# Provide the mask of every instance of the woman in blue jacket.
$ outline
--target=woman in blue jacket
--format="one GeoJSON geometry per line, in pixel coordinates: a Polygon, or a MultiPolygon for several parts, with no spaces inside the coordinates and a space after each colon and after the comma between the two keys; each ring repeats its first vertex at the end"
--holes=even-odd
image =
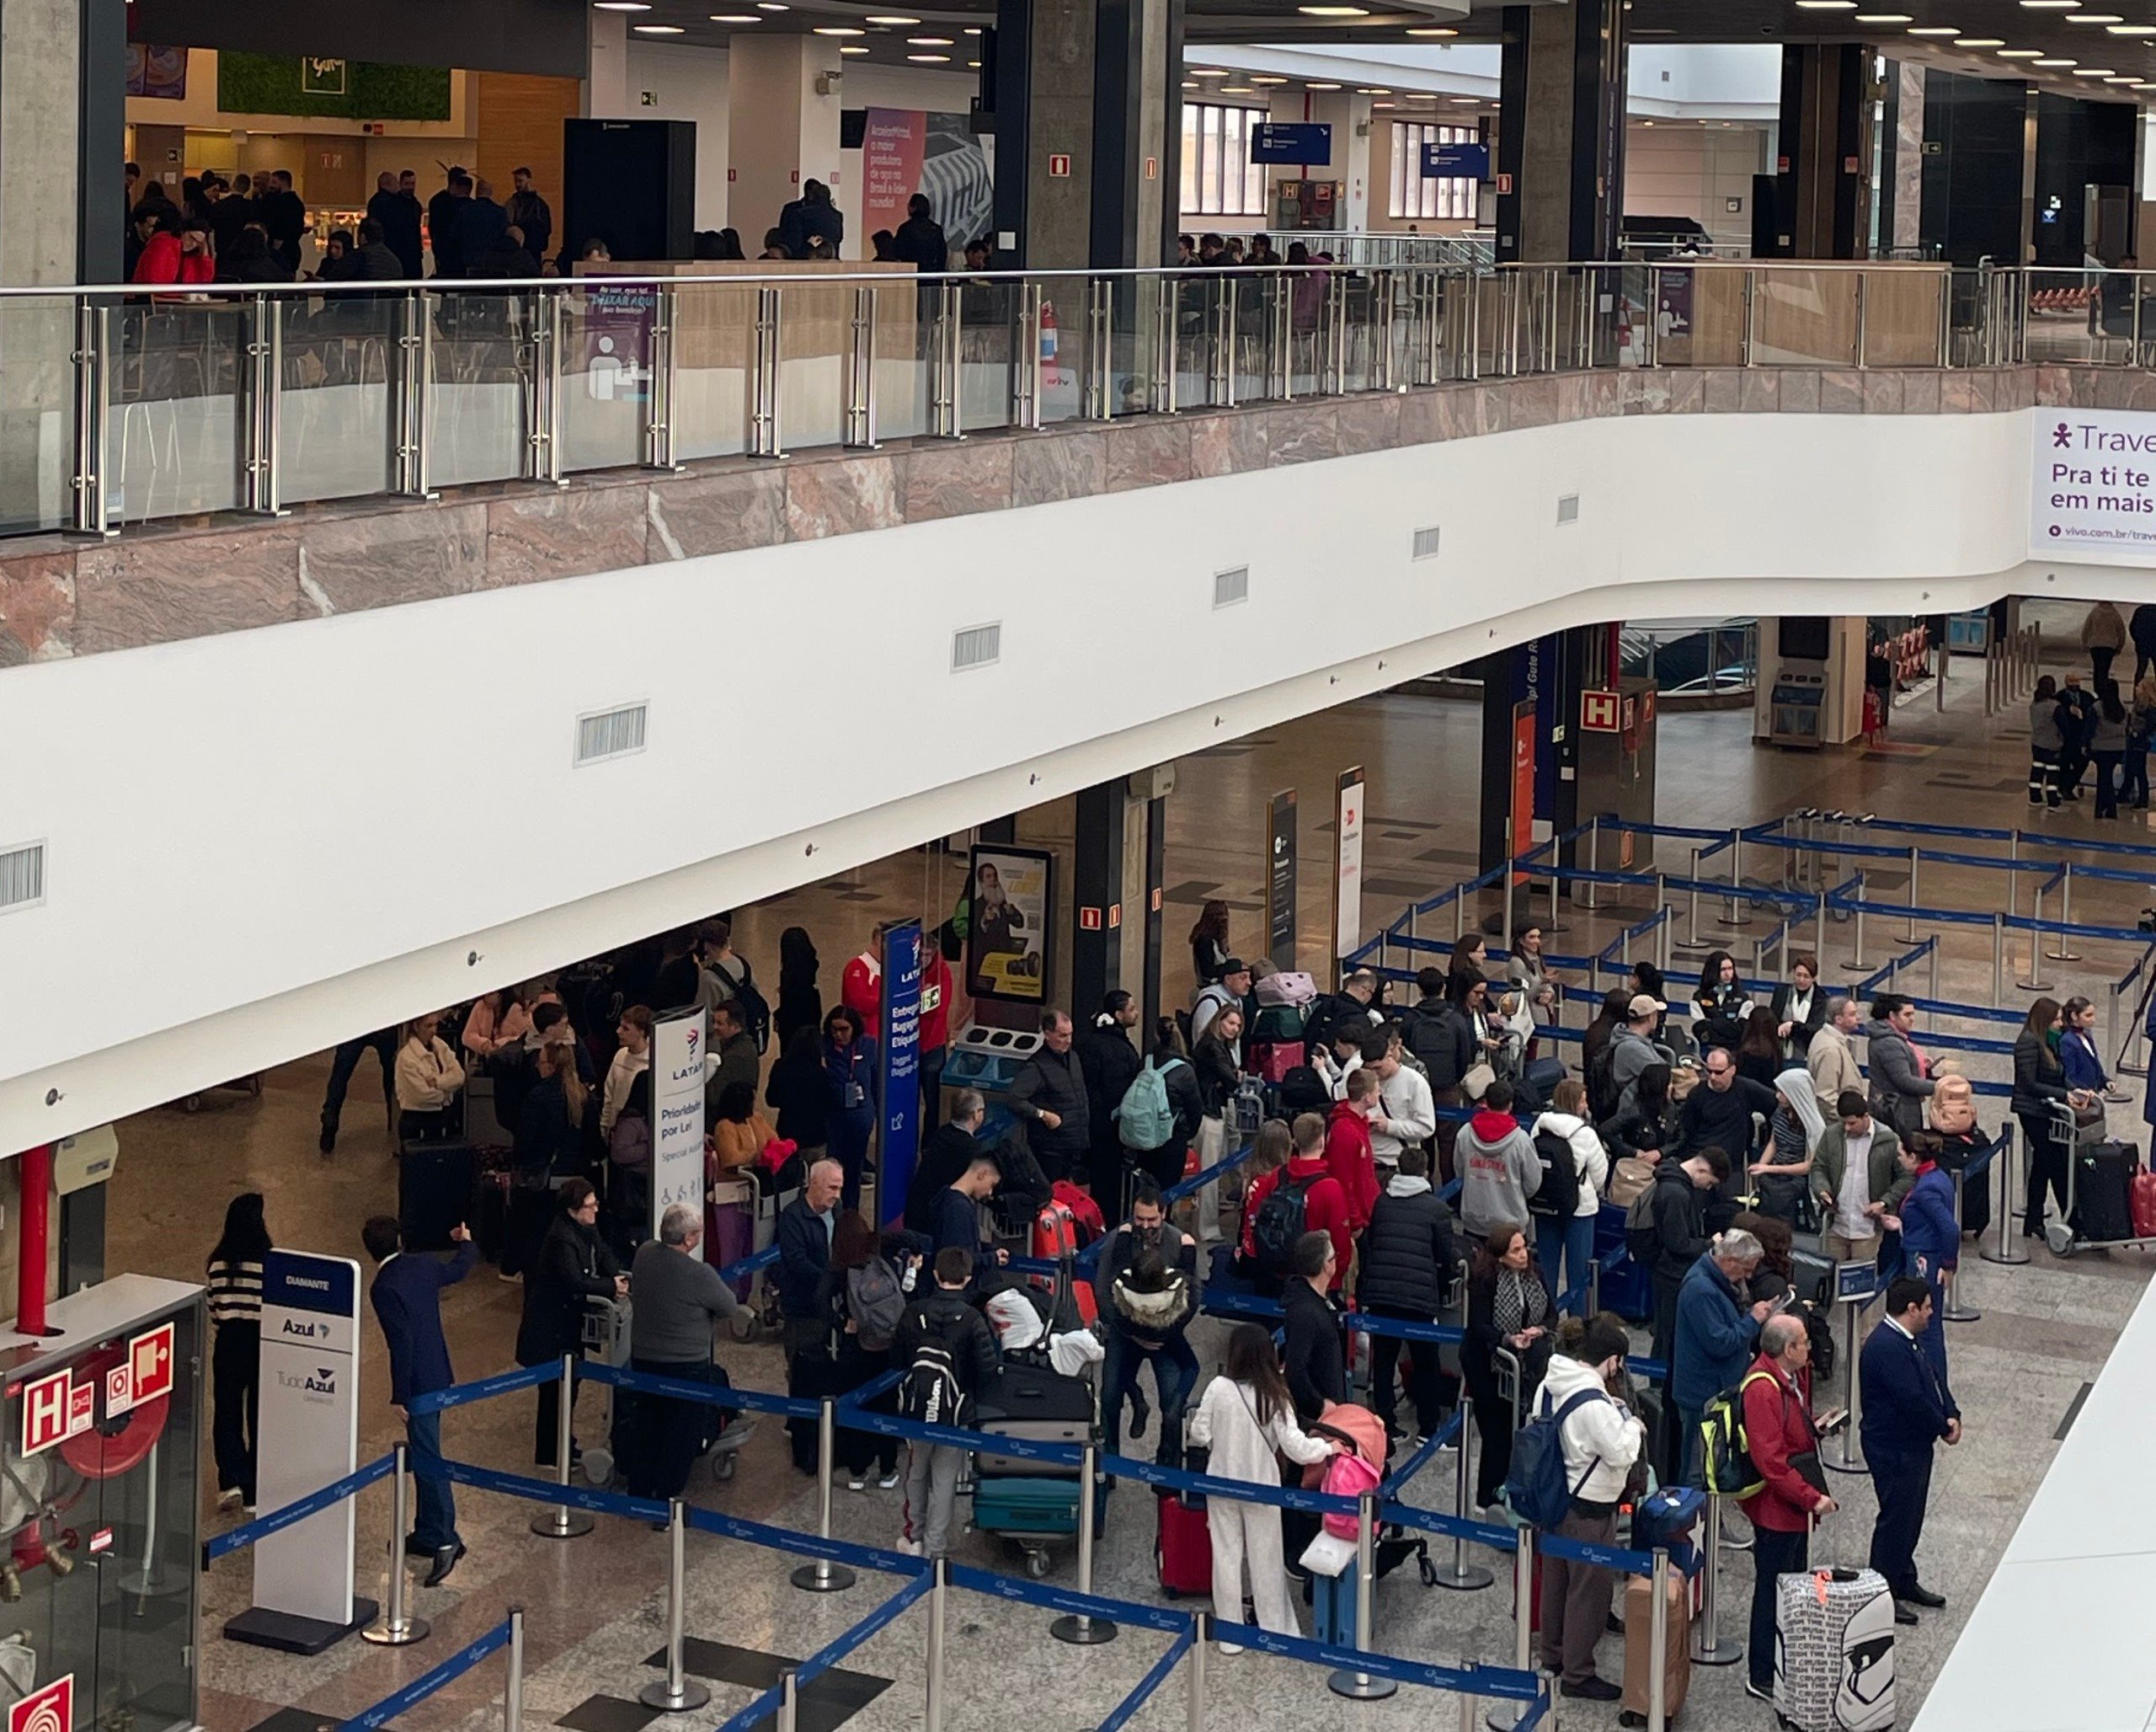
{"type": "Polygon", "coordinates": [[[1897,1156],[1904,1170],[1913,1174],[1915,1182],[1901,1203],[1898,1216],[1886,1217],[1886,1225],[1900,1232],[1904,1264],[1903,1273],[1924,1280],[1932,1291],[1935,1321],[1919,1339],[1944,1388],[1947,1377],[1944,1319],[1945,1306],[1945,1276],[1957,1266],[1960,1232],[1951,1179],[1936,1163],[1940,1139],[1928,1132],[1913,1133],[1897,1156]]]}
{"type": "Polygon", "coordinates": [[[841,1163],[845,1176],[841,1206],[848,1211],[858,1208],[866,1156],[878,1115],[877,1048],[874,1042],[863,1034],[853,1012],[842,1005],[833,1008],[824,1019],[821,1052],[826,1094],[827,1153],[841,1163]]]}
{"type": "Polygon", "coordinates": [[[2105,1072],[2093,1035],[2097,1011],[2092,1002],[2084,996],[2068,998],[2064,1006],[2057,1054],[2068,1088],[2100,1095],[2109,1089],[2111,1080],[2105,1072]]]}

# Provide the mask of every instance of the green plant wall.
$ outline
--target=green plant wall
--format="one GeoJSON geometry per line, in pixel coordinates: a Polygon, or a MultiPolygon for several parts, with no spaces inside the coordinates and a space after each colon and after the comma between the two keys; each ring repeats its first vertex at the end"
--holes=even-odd
{"type": "Polygon", "coordinates": [[[221,51],[217,59],[219,108],[227,112],[286,115],[355,120],[447,121],[451,117],[451,72],[447,68],[402,66],[356,61],[345,62],[344,92],[338,95],[304,90],[301,58],[221,51]]]}

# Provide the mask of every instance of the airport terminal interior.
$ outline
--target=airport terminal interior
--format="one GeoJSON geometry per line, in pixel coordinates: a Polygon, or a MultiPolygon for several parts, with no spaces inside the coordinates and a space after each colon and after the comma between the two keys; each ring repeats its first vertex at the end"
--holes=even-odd
{"type": "Polygon", "coordinates": [[[908,13],[867,0],[0,0],[0,1695],[10,1732],[583,1732],[1407,1726],[2110,1732],[2156,1726],[2156,1531],[2135,1500],[2156,1354],[2156,270],[2145,271],[2156,0],[949,0],[908,13]]]}

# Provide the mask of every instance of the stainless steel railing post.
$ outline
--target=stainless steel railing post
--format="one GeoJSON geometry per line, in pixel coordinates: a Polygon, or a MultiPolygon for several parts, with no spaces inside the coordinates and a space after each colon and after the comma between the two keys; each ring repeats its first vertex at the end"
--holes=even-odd
{"type": "MultiPolygon", "coordinates": [[[[1535,1585],[1536,1536],[1534,1528],[1524,1525],[1517,1530],[1514,1558],[1514,1666],[1520,1671],[1532,1673],[1535,1671],[1534,1629],[1537,1612],[1535,1585]]],[[[1487,1732],[1508,1732],[1532,1709],[1532,1703],[1515,1703],[1500,1700],[1494,1703],[1484,1719],[1487,1732]]]]}
{"type": "Polygon", "coordinates": [[[542,351],[544,413],[543,463],[538,478],[557,487],[564,486],[564,430],[565,395],[563,387],[566,300],[564,293],[541,291],[539,300],[539,323],[545,338],[542,351]]]}
{"type": "Polygon", "coordinates": [[[926,1643],[924,1732],[942,1732],[945,1682],[945,1648],[947,1628],[947,1564],[940,1557],[932,1563],[933,1585],[929,1597],[929,1626],[926,1643]]]}
{"type": "Polygon", "coordinates": [[[668,1595],[664,1679],[645,1685],[638,1695],[643,1704],[664,1713],[684,1713],[703,1708],[710,1701],[710,1690],[685,1676],[686,1603],[686,1505],[679,1497],[670,1501],[668,1595]]]}
{"type": "Polygon", "coordinates": [[[876,428],[878,350],[876,289],[864,284],[856,288],[850,332],[848,389],[842,444],[848,448],[873,450],[878,447],[876,428]]]}
{"type": "Polygon", "coordinates": [[[1179,282],[1176,278],[1164,275],[1155,279],[1156,304],[1153,346],[1153,385],[1152,408],[1155,413],[1172,414],[1178,411],[1180,323],[1179,282]]]}
{"type": "Polygon", "coordinates": [[[409,290],[400,304],[395,408],[392,420],[397,492],[404,496],[423,499],[439,497],[430,485],[430,401],[434,361],[434,309],[424,291],[409,290]]]}
{"type": "Polygon", "coordinates": [[[1043,288],[1037,278],[1019,284],[1012,388],[1012,425],[1024,430],[1038,430],[1042,424],[1041,396],[1043,376],[1042,356],[1043,288]]]}
{"type": "MultiPolygon", "coordinates": [[[[819,1537],[826,1542],[831,1540],[833,1489],[837,1469],[835,1457],[835,1398],[825,1397],[819,1401],[818,1424],[819,1537]]],[[[850,1590],[857,1580],[854,1571],[825,1557],[819,1557],[792,1571],[789,1580],[796,1588],[818,1594],[850,1590]]]]}
{"type": "MultiPolygon", "coordinates": [[[[1467,1561],[1466,1540],[1455,1534],[1449,1563],[1438,1568],[1434,1585],[1456,1590],[1470,1591],[1488,1588],[1494,1581],[1494,1573],[1486,1566],[1467,1561]]],[[[1468,1414],[1462,1411],[1456,1451],[1455,1475],[1455,1516],[1463,1520],[1471,1519],[1471,1465],[1473,1421],[1468,1414]]]]}
{"type": "Polygon", "coordinates": [[[509,1607],[510,1638],[507,1648],[503,1723],[504,1732],[521,1732],[525,1633],[525,1610],[520,1604],[509,1607]]]}
{"type": "MultiPolygon", "coordinates": [[[[1189,1652],[1186,1706],[1186,1732],[1204,1732],[1207,1717],[1207,1643],[1212,1622],[1211,1615],[1200,1609],[1193,1615],[1193,1643],[1189,1652]]],[[[937,1732],[931,1726],[927,1732],[937,1732]]]]}
{"type": "Polygon", "coordinates": [[[72,527],[76,533],[102,538],[115,532],[109,524],[109,492],[107,445],[110,412],[112,347],[110,308],[87,296],[80,296],[74,302],[75,340],[72,356],[75,395],[75,448],[72,490],[72,527]]]}
{"type": "MultiPolygon", "coordinates": [[[[1097,1446],[1088,1441],[1083,1451],[1080,1489],[1078,1561],[1079,1593],[1092,1596],[1098,1502],[1100,1496],[1097,1446]]],[[[1081,1611],[1058,1618],[1050,1627],[1051,1636],[1070,1645],[1098,1645],[1115,1639],[1119,1628],[1110,1621],[1081,1611]]]]}
{"type": "MultiPolygon", "coordinates": [[[[569,1485],[574,1446],[573,1437],[576,1355],[564,1353],[561,1357],[558,1387],[555,1469],[557,1485],[566,1494],[569,1485]]],[[[565,1499],[531,1521],[531,1532],[541,1537],[561,1541],[591,1532],[595,1522],[590,1516],[573,1509],[565,1499]]]]}
{"type": "Polygon", "coordinates": [[[408,1445],[402,1440],[392,1445],[392,1513],[389,1544],[390,1566],[385,1612],[361,1632],[363,1639],[376,1645],[391,1646],[405,1645],[422,1639],[430,1632],[427,1621],[410,1615],[408,1610],[408,1572],[403,1548],[408,1526],[408,1445]]]}
{"type": "Polygon", "coordinates": [[[1089,420],[1105,420],[1111,417],[1113,278],[1097,277],[1088,280],[1087,291],[1086,343],[1081,417],[1089,420]]]}
{"type": "MultiPolygon", "coordinates": [[[[1375,1543],[1377,1494],[1365,1492],[1359,1499],[1355,1574],[1354,1644],[1359,1653],[1373,1652],[1373,1611],[1376,1583],[1375,1543]]],[[[1357,1700],[1385,1699],[1397,1692],[1395,1681],[1358,1670],[1342,1669],[1330,1675],[1327,1686],[1335,1694],[1357,1700]]]]}
{"type": "Polygon", "coordinates": [[[675,338],[679,316],[679,289],[670,283],[656,287],[651,324],[650,377],[644,428],[644,467],[673,473],[681,467],[675,460],[675,420],[678,398],[678,371],[675,338]]]}
{"type": "MultiPolygon", "coordinates": [[[[2073,883],[2073,862],[2063,863],[2059,922],[2063,926],[2072,924],[2071,895],[2073,883]]],[[[2056,934],[2057,948],[2045,953],[2050,960],[2064,962],[2075,962],[2083,960],[2081,954],[2071,951],[2068,933],[2062,931],[2056,934]]]]}
{"type": "Polygon", "coordinates": [[[937,312],[931,334],[930,361],[931,436],[951,440],[962,436],[959,393],[962,314],[961,285],[947,278],[939,285],[937,312]]]}
{"type": "Polygon", "coordinates": [[[1704,1580],[1700,1613],[1694,1626],[1689,1654],[1693,1663],[1713,1666],[1733,1665],[1744,1656],[1744,1644],[1733,1639],[1723,1640],[1719,1629],[1719,1557],[1722,1530],[1721,1499],[1711,1491],[1708,1494],[1705,1529],[1704,1580]]]}

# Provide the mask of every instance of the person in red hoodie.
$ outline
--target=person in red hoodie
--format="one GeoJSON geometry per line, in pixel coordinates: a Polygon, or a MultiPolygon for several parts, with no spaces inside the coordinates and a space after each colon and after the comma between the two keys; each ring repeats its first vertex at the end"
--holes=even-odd
{"type": "Polygon", "coordinates": [[[1776,1314],[1762,1325],[1759,1353],[1740,1385],[1746,1434],[1753,1463],[1764,1481],[1763,1489],[1740,1505],[1753,1525],[1755,1586],[1751,1612],[1748,1693],[1763,1701],[1773,1700],[1777,1578],[1806,1568],[1808,1532],[1816,1518],[1834,1511],[1838,1504],[1818,1483],[1818,1438],[1811,1417],[1810,1335],[1801,1318],[1776,1314]],[[1792,1462],[1809,1453],[1810,1478],[1792,1462]]]}
{"type": "Polygon", "coordinates": [[[1252,1185],[1246,1200],[1240,1249],[1244,1268],[1257,1270],[1260,1288],[1278,1291],[1289,1272],[1263,1270],[1259,1264],[1256,1235],[1257,1220],[1267,1200],[1283,1183],[1302,1192],[1305,1215],[1300,1232],[1324,1231],[1331,1238],[1337,1259],[1328,1292],[1337,1295],[1345,1284],[1354,1248],[1348,1195],[1331,1173],[1326,1160],[1326,1120],[1316,1113],[1299,1115],[1291,1125],[1293,1150],[1286,1164],[1261,1176],[1252,1185]]]}
{"type": "Polygon", "coordinates": [[[131,280],[137,284],[179,284],[207,283],[213,280],[215,270],[207,230],[200,225],[183,226],[179,216],[159,212],[131,280]]]}
{"type": "Polygon", "coordinates": [[[1359,1236],[1367,1227],[1380,1191],[1368,1124],[1370,1115],[1380,1110],[1380,1082],[1374,1069],[1359,1068],[1347,1077],[1345,1097],[1331,1108],[1324,1149],[1328,1171],[1341,1186],[1348,1203],[1350,1232],[1359,1236]]]}
{"type": "Polygon", "coordinates": [[[861,1019],[862,1031],[873,1040],[879,1037],[885,924],[879,922],[873,932],[869,947],[846,964],[841,980],[841,1002],[861,1019]]]}

